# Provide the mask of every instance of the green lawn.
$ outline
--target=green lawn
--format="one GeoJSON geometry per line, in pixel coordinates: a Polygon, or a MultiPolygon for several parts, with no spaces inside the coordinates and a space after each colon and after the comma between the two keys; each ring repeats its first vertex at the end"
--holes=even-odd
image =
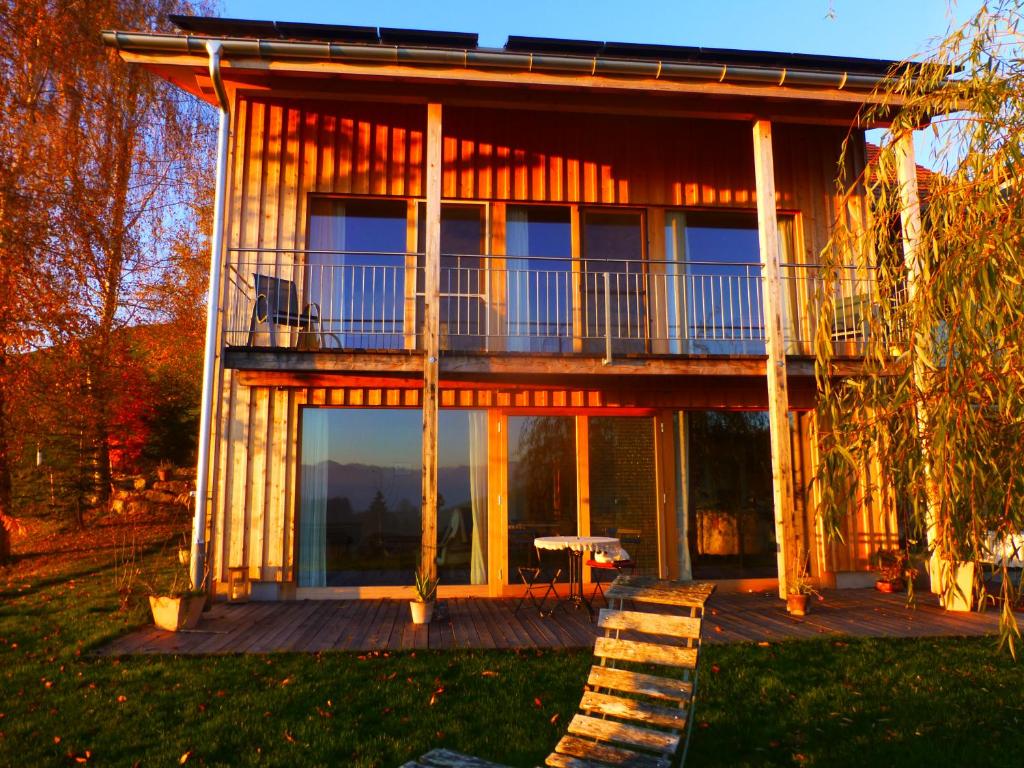
{"type": "MultiPolygon", "coordinates": [[[[434,746],[444,745],[517,765],[539,765],[560,734],[579,697],[589,656],[582,652],[440,652],[110,659],[93,656],[89,650],[145,620],[141,605],[127,613],[118,612],[111,551],[84,548],[69,553],[59,543],[0,572],[0,766],[85,765],[185,765],[394,766],[434,746]]],[[[986,639],[823,641],[705,647],[689,766],[793,765],[856,766],[1020,765],[1024,706],[1024,672],[986,639]]],[[[167,534],[158,526],[151,540],[167,534]]]]}

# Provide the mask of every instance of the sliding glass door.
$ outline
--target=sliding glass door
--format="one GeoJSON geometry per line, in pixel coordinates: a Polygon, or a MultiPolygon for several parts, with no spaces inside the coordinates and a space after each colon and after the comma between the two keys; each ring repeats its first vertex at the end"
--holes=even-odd
{"type": "MultiPolygon", "coordinates": [[[[486,242],[487,236],[486,207],[478,204],[443,204],[441,210],[439,297],[439,319],[442,348],[454,350],[482,350],[486,348],[487,324],[486,310],[487,271],[486,242]]],[[[426,229],[426,205],[421,203],[419,207],[419,243],[420,263],[424,264],[426,229]]],[[[425,286],[422,268],[418,280],[418,290],[422,296],[425,286]]]]}
{"type": "Polygon", "coordinates": [[[573,294],[571,215],[570,208],[562,206],[510,206],[506,207],[506,231],[505,286],[507,319],[505,325],[507,350],[518,352],[571,352],[573,348],[573,310],[576,303],[573,294]]]}
{"type": "Polygon", "coordinates": [[[565,553],[542,550],[539,554],[532,544],[536,536],[577,535],[577,474],[575,430],[575,418],[571,416],[508,416],[508,521],[507,582],[518,583],[517,567],[537,565],[539,561],[557,568],[565,565],[565,553]]]}
{"type": "Polygon", "coordinates": [[[304,408],[302,414],[300,493],[298,544],[298,583],[300,587],[352,586],[394,586],[411,584],[420,556],[421,527],[420,504],[421,469],[420,440],[408,438],[421,434],[421,416],[417,410],[304,408]]]}
{"type": "Polygon", "coordinates": [[[595,209],[583,211],[582,247],[583,251],[583,320],[586,339],[584,347],[588,352],[604,352],[607,334],[611,336],[613,351],[618,353],[643,352],[647,349],[648,330],[647,325],[644,215],[641,211],[619,211],[595,209]]]}
{"type": "Polygon", "coordinates": [[[404,345],[406,294],[405,278],[407,205],[405,200],[376,200],[313,197],[310,202],[309,251],[306,262],[306,293],[302,303],[316,306],[319,310],[320,325],[317,343],[323,348],[395,349],[404,345]]]}
{"type": "Polygon", "coordinates": [[[769,426],[767,412],[692,411],[684,414],[685,424],[680,478],[681,498],[687,500],[685,528],[693,579],[777,578],[777,566],[769,426]]]}

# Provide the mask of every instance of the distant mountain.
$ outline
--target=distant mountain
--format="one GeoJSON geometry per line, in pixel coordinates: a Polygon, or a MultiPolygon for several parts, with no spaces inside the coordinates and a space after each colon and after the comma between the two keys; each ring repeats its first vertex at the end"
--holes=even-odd
{"type": "MultiPolygon", "coordinates": [[[[327,465],[328,498],[348,498],[354,511],[358,512],[366,509],[379,490],[390,509],[397,509],[403,500],[418,509],[421,498],[421,475],[419,470],[352,463],[343,464],[328,460],[327,465]]],[[[464,466],[440,467],[438,471],[439,492],[444,496],[444,507],[468,502],[470,498],[469,467],[464,466]]]]}

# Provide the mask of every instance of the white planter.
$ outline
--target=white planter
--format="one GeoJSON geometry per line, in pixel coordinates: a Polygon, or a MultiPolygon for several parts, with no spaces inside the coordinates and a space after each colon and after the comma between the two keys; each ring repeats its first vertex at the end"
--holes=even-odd
{"type": "Polygon", "coordinates": [[[939,560],[939,592],[941,605],[947,610],[955,612],[967,612],[973,610],[976,578],[976,568],[974,563],[961,564],[954,574],[951,562],[944,560],[939,560]]]}
{"type": "Polygon", "coordinates": [[[430,622],[432,615],[434,605],[433,601],[426,602],[410,601],[410,608],[413,624],[426,624],[430,622]]]}
{"type": "Polygon", "coordinates": [[[196,627],[200,619],[206,599],[206,595],[192,595],[184,597],[150,596],[149,600],[155,625],[159,628],[169,631],[177,631],[181,629],[192,629],[196,627]]]}

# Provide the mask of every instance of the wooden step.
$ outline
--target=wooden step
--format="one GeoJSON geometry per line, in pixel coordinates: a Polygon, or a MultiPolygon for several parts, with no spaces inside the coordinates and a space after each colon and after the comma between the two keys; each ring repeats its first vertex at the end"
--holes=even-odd
{"type": "Polygon", "coordinates": [[[650,725],[680,730],[685,726],[687,714],[685,710],[649,704],[637,700],[596,692],[585,692],[578,709],[594,714],[650,725]]]}
{"type": "Polygon", "coordinates": [[[601,744],[571,736],[567,736],[562,738],[556,746],[554,753],[547,758],[546,764],[555,768],[579,768],[583,766],[594,766],[622,768],[670,768],[671,760],[657,755],[644,754],[605,744],[601,744]]]}
{"type": "Polygon", "coordinates": [[[578,714],[573,717],[567,732],[576,735],[670,755],[678,749],[680,739],[678,735],[578,714]]]}
{"type": "Polygon", "coordinates": [[[635,631],[647,634],[690,639],[699,639],[702,619],[696,618],[623,610],[601,609],[599,614],[598,627],[608,630],[620,630],[635,631]]]}
{"type": "Polygon", "coordinates": [[[697,647],[690,648],[654,643],[608,638],[596,638],[594,652],[595,658],[612,659],[694,669],[697,661],[697,647]]]}
{"type": "Polygon", "coordinates": [[[683,702],[690,700],[693,687],[691,682],[632,671],[599,666],[592,666],[587,684],[594,688],[613,690],[672,701],[683,702]]]}

